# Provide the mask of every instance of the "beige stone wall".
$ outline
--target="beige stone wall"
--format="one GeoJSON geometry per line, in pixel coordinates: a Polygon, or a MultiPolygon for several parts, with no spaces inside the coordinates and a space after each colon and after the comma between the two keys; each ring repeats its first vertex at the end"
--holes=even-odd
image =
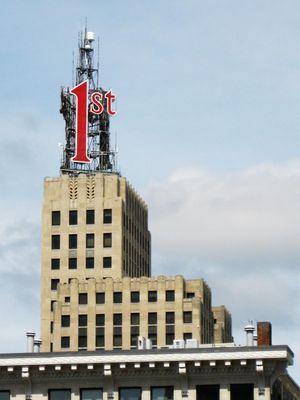
{"type": "Polygon", "coordinates": [[[222,306],[217,306],[212,308],[214,321],[214,342],[217,343],[229,343],[233,341],[232,332],[232,322],[231,315],[227,309],[224,305],[220,305],[222,306]]]}
{"type": "Polygon", "coordinates": [[[184,280],[183,276],[170,277],[160,276],[151,278],[130,278],[116,279],[108,278],[99,280],[93,279],[81,282],[76,279],[72,280],[71,284],[63,284],[59,287],[57,301],[54,307],[54,326],[53,333],[49,339],[53,344],[53,351],[69,350],[74,351],[79,349],[78,339],[80,327],[78,325],[79,315],[87,315],[87,324],[86,328],[87,344],[84,348],[91,350],[98,348],[104,348],[108,350],[115,348],[129,349],[133,347],[131,341],[131,313],[139,314],[138,335],[151,338],[151,333],[156,331],[157,347],[163,347],[172,343],[174,339],[181,339],[189,337],[196,339],[201,343],[212,343],[213,339],[212,318],[210,303],[210,289],[203,280],[184,280]],[[96,347],[96,314],[104,314],[105,318],[104,330],[105,336],[104,346],[96,347]],[[114,334],[113,314],[122,314],[122,324],[119,330],[122,335],[122,342],[120,346],[114,346],[113,340],[114,334]],[[71,315],[70,327],[61,327],[62,315],[71,315]],[[70,337],[70,348],[61,348],[61,336],[70,337]],[[83,305],[78,304],[79,293],[86,293],[88,297],[87,304],[83,305]],[[105,293],[105,304],[96,304],[96,293],[105,293]],[[148,302],[148,291],[157,292],[157,302],[148,302]],[[115,305],[113,298],[115,292],[122,292],[122,302],[115,305]],[[148,323],[148,313],[156,313],[157,317],[156,323],[148,323]],[[139,292],[139,302],[135,303],[131,301],[131,292],[139,292]],[[174,323],[168,323],[165,314],[169,312],[174,312],[174,323]],[[166,343],[166,334],[174,331],[174,336],[171,342],[166,343]],[[191,312],[191,320],[184,322],[184,312],[191,312]],[[174,300],[167,301],[167,290],[169,295],[174,291],[174,300]]]}
{"type": "Polygon", "coordinates": [[[42,216],[42,254],[41,277],[41,334],[43,342],[42,347],[44,351],[50,351],[50,332],[53,319],[51,308],[51,303],[57,300],[57,290],[51,290],[51,280],[56,279],[62,284],[68,283],[71,279],[75,278],[81,281],[90,278],[103,278],[107,277],[118,278],[125,276],[151,276],[151,240],[148,228],[148,211],[145,203],[124,178],[114,174],[107,174],[99,173],[94,175],[81,174],[77,177],[69,175],[63,175],[57,178],[46,178],[44,182],[44,194],[42,216]],[[103,224],[103,209],[112,209],[112,224],[103,224]],[[103,247],[103,233],[112,233],[112,246],[108,248],[103,247]],[[69,225],[69,210],[77,210],[78,216],[78,221],[76,225],[69,225]],[[86,224],[86,210],[95,210],[95,224],[86,224]],[[69,234],[77,234],[77,249],[69,249],[69,234]],[[52,235],[60,235],[60,248],[55,250],[51,248],[52,235]],[[52,225],[52,211],[60,211],[60,224],[55,226],[52,225]],[[86,234],[94,234],[94,248],[86,248],[86,234]],[[112,257],[112,268],[103,268],[103,257],[112,257]],[[60,259],[60,269],[51,270],[51,259],[60,259]],[[77,258],[77,269],[69,269],[69,258],[77,258]],[[86,258],[94,258],[94,268],[86,268],[86,258]]]}

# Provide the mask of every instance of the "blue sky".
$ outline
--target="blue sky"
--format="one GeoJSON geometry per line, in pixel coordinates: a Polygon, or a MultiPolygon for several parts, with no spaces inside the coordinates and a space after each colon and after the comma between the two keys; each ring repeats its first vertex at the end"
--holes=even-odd
{"type": "MultiPolygon", "coordinates": [[[[1,351],[24,350],[24,330],[39,325],[39,256],[40,214],[43,177],[57,175],[59,171],[59,142],[63,142],[64,126],[59,110],[59,86],[72,84],[72,53],[76,48],[78,31],[83,28],[86,17],[90,29],[100,36],[101,85],[111,87],[118,96],[118,115],[112,119],[112,135],[117,134],[121,171],[144,196],[150,208],[150,225],[153,237],[153,273],[186,273],[189,277],[204,276],[212,288],[215,304],[224,303],[232,310],[236,339],[243,341],[242,327],[248,318],[273,320],[275,341],[290,344],[299,360],[300,350],[298,340],[300,333],[299,289],[300,133],[300,5],[298,1],[258,1],[244,2],[231,0],[141,1],[137,0],[95,1],[1,1],[0,23],[1,37],[0,146],[2,154],[0,161],[1,180],[0,205],[2,225],[0,229],[0,296],[5,307],[0,307],[11,333],[9,340],[3,338],[1,351]]],[[[290,372],[300,378],[298,364],[290,372]]]]}

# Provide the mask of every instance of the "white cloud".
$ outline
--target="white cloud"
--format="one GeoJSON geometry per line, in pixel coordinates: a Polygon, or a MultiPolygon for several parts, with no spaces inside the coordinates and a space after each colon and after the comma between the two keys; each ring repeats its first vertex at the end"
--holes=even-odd
{"type": "MultiPolygon", "coordinates": [[[[171,274],[178,273],[191,278],[204,277],[213,290],[213,304],[226,304],[232,313],[235,337],[239,342],[244,343],[243,325],[248,319],[261,320],[269,320],[273,323],[275,343],[288,344],[297,352],[296,359],[300,357],[298,343],[300,320],[300,251],[300,159],[281,164],[264,164],[243,170],[224,173],[192,168],[177,171],[164,181],[150,184],[144,191],[144,195],[149,205],[153,248],[153,274],[171,274]]],[[[300,374],[299,366],[293,373],[300,374]]]]}

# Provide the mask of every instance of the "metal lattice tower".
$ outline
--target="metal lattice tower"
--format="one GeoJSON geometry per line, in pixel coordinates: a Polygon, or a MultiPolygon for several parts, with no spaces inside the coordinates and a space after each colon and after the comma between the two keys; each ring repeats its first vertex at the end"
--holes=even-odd
{"type": "MultiPolygon", "coordinates": [[[[63,156],[60,169],[62,173],[85,173],[106,172],[117,173],[116,166],[116,151],[111,150],[110,141],[110,117],[106,110],[106,99],[103,100],[105,111],[99,115],[89,113],[88,120],[88,156],[91,160],[91,163],[85,164],[73,162],[72,159],[75,153],[75,136],[76,114],[76,101],[74,97],[70,92],[70,87],[63,87],[61,90],[61,106],[60,111],[64,118],[65,122],[65,143],[63,151],[63,156]]],[[[88,96],[90,105],[92,93],[97,91],[103,94],[103,99],[106,91],[98,85],[99,68],[94,66],[94,52],[93,43],[95,40],[95,33],[89,32],[85,29],[84,33],[80,33],[78,44],[78,58],[76,70],[76,86],[87,79],[89,83],[89,92],[88,96]]]]}

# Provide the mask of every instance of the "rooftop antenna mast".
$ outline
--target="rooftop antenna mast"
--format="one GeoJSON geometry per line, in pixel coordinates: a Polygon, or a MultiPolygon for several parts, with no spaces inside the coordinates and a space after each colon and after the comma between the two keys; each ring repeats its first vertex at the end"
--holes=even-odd
{"type": "MultiPolygon", "coordinates": [[[[63,87],[61,90],[61,106],[60,110],[65,120],[65,143],[61,165],[61,172],[70,174],[103,172],[110,173],[117,173],[116,166],[116,153],[111,149],[110,142],[110,117],[106,110],[106,104],[104,99],[104,112],[99,115],[89,113],[88,118],[88,156],[92,161],[89,163],[77,163],[72,161],[75,151],[76,108],[76,104],[74,96],[70,92],[70,87],[63,87]]],[[[78,42],[78,57],[75,75],[75,86],[87,80],[89,84],[89,103],[90,103],[93,92],[97,91],[103,93],[103,99],[106,92],[102,87],[98,87],[99,65],[94,66],[94,51],[95,33],[88,31],[86,26],[83,32],[79,33],[78,42]]]]}

